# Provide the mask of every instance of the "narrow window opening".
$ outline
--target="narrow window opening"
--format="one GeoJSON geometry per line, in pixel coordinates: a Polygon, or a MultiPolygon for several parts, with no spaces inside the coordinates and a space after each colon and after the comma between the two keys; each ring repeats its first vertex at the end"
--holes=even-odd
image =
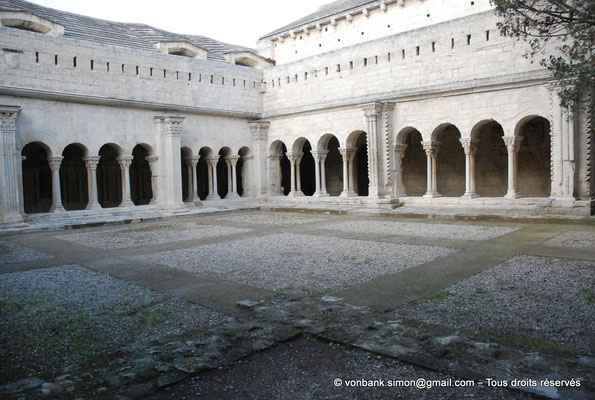
{"type": "Polygon", "coordinates": [[[328,28],[325,28],[325,32],[328,31],[328,28]]]}
{"type": "Polygon", "coordinates": [[[281,86],[281,78],[278,78],[278,85],[281,86]]]}
{"type": "Polygon", "coordinates": [[[188,81],[191,81],[192,79],[192,73],[188,73],[188,81]]]}
{"type": "Polygon", "coordinates": [[[486,32],[486,41],[489,41],[490,39],[490,32],[488,29],[486,32]]]}
{"type": "Polygon", "coordinates": [[[135,70],[136,75],[139,75],[139,66],[137,66],[136,65],[135,70]]]}
{"type": "Polygon", "coordinates": [[[430,14],[427,14],[427,18],[430,18],[430,14]]]}
{"type": "Polygon", "coordinates": [[[176,79],[179,80],[179,71],[176,71],[176,79]]]}
{"type": "Polygon", "coordinates": [[[58,66],[58,55],[55,55],[54,61],[56,66],[57,64],[58,66]]]}
{"type": "Polygon", "coordinates": [[[472,7],[474,5],[474,1],[471,1],[470,4],[472,7]]]}
{"type": "Polygon", "coordinates": [[[149,73],[150,71],[150,75],[152,78],[153,74],[153,69],[151,66],[149,73]]]}
{"type": "Polygon", "coordinates": [[[364,58],[363,61],[363,66],[366,67],[368,63],[367,62],[367,58],[364,58]]]}
{"type": "Polygon", "coordinates": [[[39,52],[37,52],[36,51],[35,56],[36,63],[39,63],[39,52]]]}
{"type": "Polygon", "coordinates": [[[391,27],[390,23],[388,26],[387,24],[387,28],[390,28],[391,27]]]}
{"type": "Polygon", "coordinates": [[[243,86],[246,87],[246,80],[243,81],[243,86]]]}
{"type": "Polygon", "coordinates": [[[77,66],[77,57],[74,57],[73,60],[73,67],[76,68],[77,66]]]}
{"type": "Polygon", "coordinates": [[[290,81],[290,77],[288,75],[286,78],[286,81],[289,85],[290,81]]]}
{"type": "Polygon", "coordinates": [[[403,48],[402,53],[402,59],[405,59],[405,51],[403,48]]]}
{"type": "Polygon", "coordinates": [[[167,76],[167,72],[165,68],[163,71],[163,77],[166,78],[167,76]]]}
{"type": "Polygon", "coordinates": [[[325,67],[325,75],[328,75],[329,69],[328,67],[325,67]]]}
{"type": "Polygon", "coordinates": [[[364,35],[364,32],[362,30],[361,35],[364,35]]]}
{"type": "Polygon", "coordinates": [[[418,46],[416,46],[416,56],[419,56],[420,54],[420,47],[418,46]]]}
{"type": "Polygon", "coordinates": [[[451,38],[451,49],[454,49],[455,43],[455,39],[453,38],[451,38]]]}
{"type": "Polygon", "coordinates": [[[213,84],[214,82],[214,77],[212,74],[210,77],[210,83],[213,84]]]}
{"type": "Polygon", "coordinates": [[[375,64],[378,64],[378,57],[376,54],[375,59],[375,64]]]}
{"type": "Polygon", "coordinates": [[[304,80],[307,80],[308,78],[308,72],[305,72],[304,75],[304,80]]]}
{"type": "Polygon", "coordinates": [[[203,82],[202,81],[202,74],[199,74],[199,83],[203,82]]]}
{"type": "Polygon", "coordinates": [[[299,53],[297,52],[299,51],[295,50],[295,54],[299,53]]]}
{"type": "Polygon", "coordinates": [[[339,43],[341,40],[340,38],[337,39],[339,43]]]}
{"type": "Polygon", "coordinates": [[[236,87],[234,86],[236,86],[236,82],[235,77],[232,81],[232,86],[236,87]]]}
{"type": "Polygon", "coordinates": [[[299,36],[299,39],[302,40],[302,36],[299,36]]]}
{"type": "Polygon", "coordinates": [[[341,65],[339,64],[337,64],[336,72],[341,72],[341,65]]]}
{"type": "Polygon", "coordinates": [[[471,45],[471,35],[467,35],[467,45],[471,45]]]}
{"type": "Polygon", "coordinates": [[[350,61],[349,65],[350,69],[353,69],[353,61],[350,61]]]}
{"type": "Polygon", "coordinates": [[[222,85],[226,84],[225,83],[225,79],[223,76],[221,80],[222,85]]]}
{"type": "Polygon", "coordinates": [[[298,75],[296,74],[294,78],[296,83],[297,81],[298,83],[298,75]]]}
{"type": "Polygon", "coordinates": [[[273,78],[272,83],[272,87],[275,87],[275,81],[273,78]]]}
{"type": "Polygon", "coordinates": [[[436,50],[436,42],[432,42],[432,52],[435,52],[436,50]]]}
{"type": "Polygon", "coordinates": [[[319,43],[319,47],[321,47],[323,45],[319,43]]]}
{"type": "Polygon", "coordinates": [[[253,82],[253,88],[256,88],[256,82],[253,82]]]}
{"type": "Polygon", "coordinates": [[[312,71],[314,72],[314,75],[316,79],[317,77],[317,70],[312,71]]]}
{"type": "Polygon", "coordinates": [[[125,73],[125,64],[122,64],[121,67],[122,73],[125,73]]]}
{"type": "Polygon", "coordinates": [[[110,70],[110,63],[108,62],[106,62],[106,71],[109,72],[110,70]]]}
{"type": "Polygon", "coordinates": [[[93,70],[94,70],[94,60],[90,60],[90,69],[93,70]]]}
{"type": "Polygon", "coordinates": [[[389,53],[391,52],[387,53],[388,58],[388,62],[392,61],[391,60],[391,53],[389,53]]]}

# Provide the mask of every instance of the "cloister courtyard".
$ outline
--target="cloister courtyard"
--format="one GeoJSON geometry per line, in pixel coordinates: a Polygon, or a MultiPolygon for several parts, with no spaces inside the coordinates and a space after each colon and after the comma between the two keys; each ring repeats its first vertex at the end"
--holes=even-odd
{"type": "Polygon", "coordinates": [[[0,398],[200,398],[211,399],[428,398],[592,398],[595,366],[595,227],[589,219],[463,221],[452,218],[431,220],[322,212],[287,212],[258,210],[187,216],[146,222],[55,231],[43,231],[0,236],[0,398]],[[353,387],[346,384],[351,380],[381,380],[467,382],[463,387],[353,387]],[[512,388],[514,379],[526,381],[512,388]],[[561,381],[551,386],[547,380],[561,381]]]}

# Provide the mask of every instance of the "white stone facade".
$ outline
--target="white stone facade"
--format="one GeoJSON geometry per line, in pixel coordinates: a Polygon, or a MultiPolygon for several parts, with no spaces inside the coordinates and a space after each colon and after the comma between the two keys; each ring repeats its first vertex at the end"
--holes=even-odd
{"type": "MultiPolygon", "coordinates": [[[[347,9],[332,7],[264,37],[258,43],[259,54],[244,48],[228,48],[216,53],[190,38],[174,36],[139,44],[119,46],[72,33],[39,7],[18,0],[1,0],[0,15],[6,4],[25,11],[10,11],[10,24],[0,28],[0,113],[2,117],[0,177],[2,223],[20,222],[28,213],[102,209],[143,206],[178,210],[201,206],[203,201],[244,197],[273,198],[290,202],[364,203],[381,207],[421,204],[438,207],[530,209],[546,213],[590,215],[594,196],[592,106],[570,112],[561,108],[548,71],[524,58],[524,44],[501,36],[488,0],[446,2],[442,0],[350,1],[347,9]],[[18,17],[33,22],[19,26],[18,17]]],[[[145,40],[139,27],[134,27],[139,42],[145,40]]]]}

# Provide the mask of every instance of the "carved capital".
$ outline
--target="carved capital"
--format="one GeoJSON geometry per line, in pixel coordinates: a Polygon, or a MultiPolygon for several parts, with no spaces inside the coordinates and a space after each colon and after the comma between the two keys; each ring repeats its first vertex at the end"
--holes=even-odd
{"type": "Polygon", "coordinates": [[[426,155],[432,157],[436,157],[438,152],[440,143],[435,141],[423,141],[422,144],[423,148],[426,153],[426,155]]]}
{"type": "Polygon", "coordinates": [[[60,168],[63,158],[65,157],[59,156],[50,156],[52,157],[48,157],[47,160],[52,171],[60,170],[58,169],[60,168]]]}
{"type": "Polygon", "coordinates": [[[294,164],[299,161],[297,160],[300,158],[299,153],[287,153],[286,155],[289,160],[291,164],[294,164]]]}
{"type": "Polygon", "coordinates": [[[514,136],[504,136],[503,139],[509,153],[516,153],[518,152],[520,148],[520,144],[522,143],[522,136],[516,135],[514,136]]]}
{"type": "Polygon", "coordinates": [[[404,155],[404,153],[406,150],[408,146],[407,144],[397,144],[394,146],[394,150],[402,155],[404,155]]]}
{"type": "Polygon", "coordinates": [[[117,159],[119,165],[125,168],[129,168],[133,160],[133,156],[131,155],[122,155],[124,156],[119,156],[117,159]]]}
{"type": "Polygon", "coordinates": [[[268,140],[268,130],[270,125],[270,121],[264,121],[258,120],[260,121],[253,121],[248,123],[253,136],[253,140],[261,140],[265,141],[268,140]]]}
{"type": "Polygon", "coordinates": [[[0,106],[0,131],[16,131],[16,122],[18,115],[21,110],[21,108],[17,106],[0,106]]]}
{"type": "Polygon", "coordinates": [[[230,155],[225,157],[225,160],[231,163],[232,167],[235,167],[237,163],[240,158],[240,156],[238,155],[230,155]]]}
{"type": "Polygon", "coordinates": [[[475,139],[469,138],[460,138],[459,140],[463,148],[466,155],[473,154],[477,148],[477,142],[475,139]]]}
{"type": "Polygon", "coordinates": [[[87,167],[92,169],[96,169],[100,160],[100,156],[85,156],[87,157],[83,157],[83,161],[85,161],[87,167]]]}
{"type": "Polygon", "coordinates": [[[168,117],[155,117],[163,123],[163,133],[168,137],[180,137],[182,130],[182,125],[185,117],[179,117],[172,116],[168,117]]]}
{"type": "Polygon", "coordinates": [[[316,161],[324,161],[329,151],[327,150],[312,150],[311,153],[313,157],[316,161]]]}
{"type": "Polygon", "coordinates": [[[374,102],[372,103],[363,104],[359,106],[364,112],[365,117],[367,122],[376,122],[382,110],[383,104],[378,102],[374,102]]]}
{"type": "Polygon", "coordinates": [[[149,162],[151,164],[156,162],[157,160],[158,162],[158,156],[148,156],[144,158],[146,159],[145,160],[149,162]]]}
{"type": "Polygon", "coordinates": [[[217,164],[219,160],[220,156],[218,155],[214,156],[211,156],[206,158],[206,161],[210,163],[212,165],[210,166],[216,167],[217,164]]]}

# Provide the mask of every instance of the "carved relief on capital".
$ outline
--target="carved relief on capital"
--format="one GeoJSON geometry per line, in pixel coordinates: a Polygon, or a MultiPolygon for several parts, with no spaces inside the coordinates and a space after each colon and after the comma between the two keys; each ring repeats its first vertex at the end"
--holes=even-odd
{"type": "Polygon", "coordinates": [[[520,147],[520,145],[522,142],[523,137],[518,135],[514,135],[516,136],[504,136],[503,139],[509,153],[515,153],[519,151],[520,147]]]}
{"type": "Polygon", "coordinates": [[[423,141],[422,144],[423,148],[426,153],[427,156],[432,156],[436,157],[438,152],[440,143],[435,141],[423,141]]]}
{"type": "Polygon", "coordinates": [[[18,112],[16,111],[6,111],[4,112],[0,112],[0,131],[15,131],[16,129],[16,122],[18,114],[18,112]]]}
{"type": "Polygon", "coordinates": [[[92,169],[96,169],[100,160],[100,156],[85,156],[87,157],[83,157],[83,161],[85,161],[87,167],[92,169]]]}
{"type": "Polygon", "coordinates": [[[363,104],[359,106],[364,112],[365,117],[368,122],[372,121],[376,121],[382,110],[384,104],[375,102],[371,103],[363,104]]]}
{"type": "Polygon", "coordinates": [[[117,160],[120,166],[127,168],[129,168],[133,160],[133,156],[131,155],[125,155],[117,157],[117,160]]]}
{"type": "Polygon", "coordinates": [[[65,157],[59,156],[52,156],[47,158],[48,163],[52,171],[59,170],[60,167],[63,159],[65,157]]]}
{"type": "Polygon", "coordinates": [[[316,161],[324,161],[329,152],[328,150],[312,150],[311,153],[313,157],[316,161]]]}
{"type": "Polygon", "coordinates": [[[182,128],[185,117],[164,117],[163,120],[163,131],[166,136],[171,137],[177,137],[181,136],[182,128]]]}
{"type": "Polygon", "coordinates": [[[460,138],[459,140],[463,148],[466,155],[471,154],[472,154],[476,151],[477,147],[477,142],[475,139],[469,138],[460,138]]]}
{"type": "Polygon", "coordinates": [[[255,121],[253,122],[249,122],[250,129],[252,133],[254,140],[268,140],[268,130],[270,125],[270,121],[255,121]]]}
{"type": "Polygon", "coordinates": [[[225,160],[231,163],[232,167],[235,167],[237,163],[240,158],[240,156],[238,155],[228,155],[230,156],[225,156],[225,160]]]}
{"type": "Polygon", "coordinates": [[[211,156],[206,158],[205,160],[209,163],[212,165],[210,166],[216,167],[217,164],[219,160],[220,156],[218,155],[214,156],[211,156]]]}
{"type": "Polygon", "coordinates": [[[396,144],[394,147],[394,149],[395,151],[404,155],[405,152],[408,146],[407,144],[396,144]]]}
{"type": "Polygon", "coordinates": [[[300,158],[299,153],[287,153],[286,155],[289,160],[291,164],[295,164],[299,159],[300,158]]]}

